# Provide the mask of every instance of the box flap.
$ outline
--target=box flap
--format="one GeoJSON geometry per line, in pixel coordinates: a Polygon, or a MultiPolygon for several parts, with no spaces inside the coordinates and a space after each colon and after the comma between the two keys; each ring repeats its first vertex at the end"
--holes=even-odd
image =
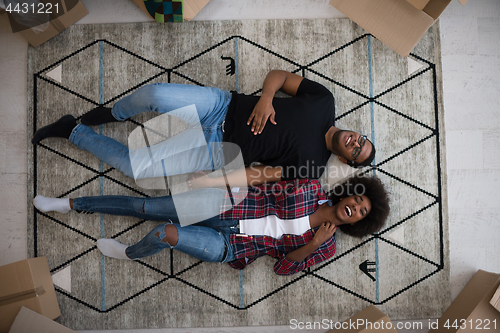
{"type": "Polygon", "coordinates": [[[399,54],[405,57],[408,56],[411,51],[435,20],[425,13],[417,9],[407,2],[399,0],[331,0],[330,4],[336,8],[399,54]]]}
{"type": "Polygon", "coordinates": [[[457,0],[463,5],[461,6],[465,6],[468,1],[469,0],[457,0]]]}
{"type": "Polygon", "coordinates": [[[76,333],[76,332],[37,313],[25,307],[22,307],[15,319],[10,329],[9,333],[24,333],[28,332],[47,333],[76,333]]]}
{"type": "MultiPolygon", "coordinates": [[[[444,313],[439,320],[439,329],[429,331],[432,332],[444,330],[443,326],[447,321],[452,323],[456,320],[459,321],[464,319],[468,321],[470,317],[478,306],[482,303],[488,304],[488,307],[494,310],[488,303],[489,301],[500,284],[500,274],[490,273],[479,269],[444,313]]],[[[453,330],[449,332],[454,332],[457,330],[453,330]]]]}
{"type": "Polygon", "coordinates": [[[36,285],[42,285],[47,292],[40,297],[38,297],[41,308],[41,314],[51,319],[55,319],[61,315],[59,306],[57,300],[51,274],[46,257],[41,257],[37,258],[30,259],[30,264],[32,272],[33,280],[36,285]]]}
{"type": "Polygon", "coordinates": [[[382,332],[393,333],[391,332],[397,333],[397,331],[394,327],[388,326],[390,319],[388,316],[373,305],[371,305],[351,317],[343,322],[349,325],[343,328],[331,330],[325,333],[378,333],[382,332]]]}
{"type": "Polygon", "coordinates": [[[88,14],[88,11],[80,0],[66,0],[63,2],[68,10],[68,12],[54,20],[50,21],[47,27],[43,26],[35,27],[32,29],[24,30],[19,32],[34,48],[60,33],[61,31],[75,23],[88,14]],[[76,4],[73,3],[76,1],[76,4]]]}
{"type": "Polygon", "coordinates": [[[497,310],[500,311],[500,285],[495,292],[489,303],[497,310]]]}
{"type": "Polygon", "coordinates": [[[29,299],[29,298],[38,297],[44,294],[45,291],[42,285],[37,288],[16,293],[0,297],[0,307],[6,305],[17,302],[29,299]]]}
{"type": "Polygon", "coordinates": [[[406,0],[412,5],[419,10],[423,10],[427,4],[430,0],[406,0]]]}
{"type": "Polygon", "coordinates": [[[0,299],[5,299],[9,298],[9,296],[23,293],[23,292],[35,290],[37,286],[36,287],[32,278],[31,271],[28,260],[23,260],[11,264],[5,265],[0,267],[0,281],[3,281],[0,285],[0,299]]]}
{"type": "Polygon", "coordinates": [[[423,11],[436,20],[442,13],[452,0],[432,0],[427,4],[423,10],[423,11]]]}
{"type": "Polygon", "coordinates": [[[183,3],[183,12],[184,20],[192,20],[198,13],[210,0],[184,0],[183,3]]]}
{"type": "Polygon", "coordinates": [[[471,314],[467,317],[467,322],[463,328],[458,330],[457,333],[485,332],[498,332],[498,324],[500,321],[500,313],[486,301],[484,300],[478,304],[478,305],[471,314]]]}

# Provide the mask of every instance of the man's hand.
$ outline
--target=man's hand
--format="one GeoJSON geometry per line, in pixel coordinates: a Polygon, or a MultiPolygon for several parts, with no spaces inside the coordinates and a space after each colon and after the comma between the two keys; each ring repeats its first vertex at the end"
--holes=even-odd
{"type": "Polygon", "coordinates": [[[248,126],[252,121],[251,131],[255,134],[253,135],[261,134],[269,118],[271,123],[275,125],[277,124],[274,119],[275,115],[275,111],[272,105],[272,100],[276,92],[279,90],[291,96],[296,96],[298,88],[303,78],[303,77],[297,75],[283,70],[272,70],[267,75],[264,81],[261,96],[247,122],[248,126]]]}
{"type": "Polygon", "coordinates": [[[258,102],[254,108],[252,113],[247,121],[247,125],[251,124],[253,118],[253,122],[250,130],[255,134],[253,135],[261,134],[265,126],[268,118],[271,123],[275,125],[277,124],[274,118],[275,116],[275,111],[272,105],[272,97],[262,96],[261,97],[258,102]]]}
{"type": "Polygon", "coordinates": [[[320,245],[327,241],[330,237],[331,238],[337,229],[337,228],[334,224],[327,222],[325,222],[318,228],[314,237],[313,240],[318,245],[320,245]]]}

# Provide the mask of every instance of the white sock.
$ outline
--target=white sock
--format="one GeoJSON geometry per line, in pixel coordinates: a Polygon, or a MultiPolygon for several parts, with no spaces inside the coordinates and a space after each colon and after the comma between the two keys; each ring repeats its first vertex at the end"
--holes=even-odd
{"type": "Polygon", "coordinates": [[[97,246],[102,253],[103,255],[114,258],[119,259],[131,259],[126,255],[125,251],[128,246],[120,243],[113,239],[98,239],[97,242],[97,246]]]}
{"type": "Polygon", "coordinates": [[[69,198],[51,198],[38,195],[34,198],[33,202],[36,208],[43,212],[56,211],[63,214],[67,213],[71,210],[69,200],[69,198]]]}

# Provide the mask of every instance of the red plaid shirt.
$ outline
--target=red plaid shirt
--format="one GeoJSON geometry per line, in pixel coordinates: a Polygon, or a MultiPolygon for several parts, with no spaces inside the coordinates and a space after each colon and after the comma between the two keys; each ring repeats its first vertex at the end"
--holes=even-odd
{"type": "MultiPolygon", "coordinates": [[[[302,180],[304,179],[266,184],[248,189],[248,193],[234,193],[233,196],[237,203],[246,194],[246,198],[233,208],[228,210],[230,203],[228,199],[222,206],[219,218],[237,220],[259,218],[269,215],[275,215],[282,219],[294,219],[312,214],[319,207],[318,200],[328,199],[318,180],[302,180]]],[[[295,235],[287,234],[278,239],[267,236],[243,236],[234,234],[230,236],[231,245],[236,259],[227,264],[236,269],[242,269],[260,256],[267,255],[279,259],[274,266],[274,271],[280,275],[291,275],[332,257],[335,252],[335,236],[333,236],[301,262],[297,262],[287,259],[285,255],[305,245],[312,240],[317,228],[306,231],[303,235],[295,235]]]]}

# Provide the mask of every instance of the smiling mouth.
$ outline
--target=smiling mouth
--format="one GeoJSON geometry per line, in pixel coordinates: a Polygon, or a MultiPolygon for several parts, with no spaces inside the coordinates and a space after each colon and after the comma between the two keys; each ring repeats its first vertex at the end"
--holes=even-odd
{"type": "Polygon", "coordinates": [[[352,212],[350,208],[347,206],[345,206],[345,211],[347,216],[350,217],[352,216],[352,212]]]}
{"type": "Polygon", "coordinates": [[[352,135],[348,137],[345,144],[345,147],[347,147],[349,143],[350,143],[352,139],[352,135]]]}

